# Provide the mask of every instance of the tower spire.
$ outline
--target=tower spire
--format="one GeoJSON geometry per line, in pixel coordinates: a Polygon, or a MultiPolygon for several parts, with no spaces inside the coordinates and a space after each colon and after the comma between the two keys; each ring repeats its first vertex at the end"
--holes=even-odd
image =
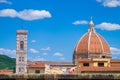
{"type": "Polygon", "coordinates": [[[94,28],[94,24],[91,16],[89,24],[89,31],[95,31],[94,28]]]}

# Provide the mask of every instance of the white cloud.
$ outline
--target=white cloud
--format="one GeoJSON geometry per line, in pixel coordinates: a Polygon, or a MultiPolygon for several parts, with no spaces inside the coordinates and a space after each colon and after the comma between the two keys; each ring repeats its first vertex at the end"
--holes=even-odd
{"type": "Polygon", "coordinates": [[[53,55],[56,56],[63,56],[63,54],[59,52],[57,52],[53,55]]]}
{"type": "Polygon", "coordinates": [[[0,48],[0,52],[1,54],[8,53],[13,54],[17,51],[16,50],[6,49],[4,48],[0,48]]]}
{"type": "Polygon", "coordinates": [[[120,6],[120,0],[95,0],[98,2],[102,3],[103,6],[108,7],[116,7],[120,6]]]}
{"type": "Polygon", "coordinates": [[[82,21],[78,20],[72,23],[72,24],[76,25],[87,24],[88,24],[88,21],[84,20],[80,20],[82,21]]]}
{"type": "Polygon", "coordinates": [[[5,0],[0,0],[0,3],[11,4],[12,4],[12,2],[5,0]]]}
{"type": "Polygon", "coordinates": [[[51,16],[51,15],[48,11],[44,10],[34,10],[30,9],[32,10],[24,10],[19,12],[18,17],[25,20],[33,20],[46,18],[50,18],[51,16]]]}
{"type": "Polygon", "coordinates": [[[46,59],[40,56],[38,56],[34,58],[33,57],[32,61],[46,61],[46,59]]]}
{"type": "Polygon", "coordinates": [[[39,53],[39,51],[35,49],[31,48],[29,51],[32,53],[39,53]]]}
{"type": "Polygon", "coordinates": [[[52,49],[49,47],[45,47],[47,48],[41,48],[41,50],[46,51],[50,51],[52,49]]]}
{"type": "Polygon", "coordinates": [[[43,10],[36,10],[30,9],[26,9],[22,11],[17,12],[16,10],[12,9],[2,9],[4,10],[0,10],[0,17],[8,17],[15,18],[16,17],[21,19],[30,21],[35,20],[47,18],[51,18],[51,15],[49,11],[43,10]]]}
{"type": "Polygon", "coordinates": [[[0,16],[3,17],[13,17],[11,18],[17,17],[18,13],[13,9],[2,9],[4,10],[0,10],[0,16]]]}
{"type": "Polygon", "coordinates": [[[110,48],[110,49],[113,55],[114,54],[120,54],[120,49],[119,48],[111,47],[110,48]]]}
{"type": "Polygon", "coordinates": [[[35,40],[30,41],[33,43],[34,43],[37,41],[35,40]]]}
{"type": "Polygon", "coordinates": [[[104,22],[102,23],[97,25],[94,27],[101,29],[102,30],[106,30],[110,31],[115,30],[120,30],[120,25],[119,24],[115,24],[104,22]]]}
{"type": "Polygon", "coordinates": [[[16,53],[16,50],[7,49],[3,48],[0,48],[0,54],[6,55],[12,57],[16,58],[15,57],[16,53]]]}

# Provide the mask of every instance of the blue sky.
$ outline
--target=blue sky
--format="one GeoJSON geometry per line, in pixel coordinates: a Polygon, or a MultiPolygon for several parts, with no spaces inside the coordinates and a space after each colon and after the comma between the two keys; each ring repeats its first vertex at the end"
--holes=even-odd
{"type": "Polygon", "coordinates": [[[35,0],[0,0],[0,38],[1,36],[0,43],[0,54],[4,54],[9,56],[11,57],[15,57],[16,41],[16,30],[20,29],[22,27],[21,26],[29,32],[28,35],[28,53],[27,51],[28,56],[28,60],[39,61],[37,60],[58,61],[71,61],[74,49],[75,46],[84,33],[86,33],[88,29],[88,25],[91,15],[93,19],[95,25],[96,31],[104,37],[109,44],[112,52],[113,58],[120,58],[120,36],[119,38],[120,30],[120,0],[35,0]]]}

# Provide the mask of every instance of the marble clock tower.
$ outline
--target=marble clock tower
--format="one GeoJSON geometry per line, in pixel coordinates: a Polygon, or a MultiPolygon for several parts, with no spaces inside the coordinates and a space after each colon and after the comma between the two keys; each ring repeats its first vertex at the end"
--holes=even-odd
{"type": "Polygon", "coordinates": [[[18,74],[22,74],[27,73],[27,37],[28,31],[21,29],[22,30],[17,30],[16,36],[17,36],[16,50],[16,73],[18,74]]]}

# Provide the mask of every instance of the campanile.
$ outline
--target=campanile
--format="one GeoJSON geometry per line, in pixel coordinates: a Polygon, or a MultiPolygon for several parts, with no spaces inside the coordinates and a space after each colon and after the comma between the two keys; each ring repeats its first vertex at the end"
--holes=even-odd
{"type": "Polygon", "coordinates": [[[22,30],[17,30],[16,35],[17,40],[15,41],[17,42],[16,45],[16,73],[18,74],[22,74],[27,73],[27,37],[28,31],[26,30],[20,29],[22,30]]]}

